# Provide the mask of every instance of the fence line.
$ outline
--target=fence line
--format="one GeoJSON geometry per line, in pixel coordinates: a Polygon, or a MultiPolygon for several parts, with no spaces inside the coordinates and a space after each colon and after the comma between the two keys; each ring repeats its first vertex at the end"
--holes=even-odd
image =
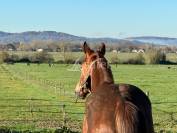
{"type": "Polygon", "coordinates": [[[51,104],[46,105],[40,104],[42,105],[35,105],[31,102],[30,101],[28,105],[0,105],[0,113],[2,113],[3,115],[4,111],[2,110],[1,112],[1,109],[6,109],[5,111],[7,111],[7,109],[12,110],[14,114],[22,114],[26,113],[25,117],[23,116],[12,118],[9,119],[9,118],[4,119],[0,118],[0,127],[13,127],[20,124],[21,125],[26,125],[26,126],[31,124],[36,127],[39,128],[57,128],[61,127],[70,126],[71,129],[76,131],[80,131],[81,130],[82,116],[85,114],[81,111],[68,111],[67,108],[78,108],[83,107],[85,106],[64,105],[66,104],[50,105],[51,104]],[[55,111],[44,109],[46,108],[42,109],[41,107],[55,107],[56,110],[55,111]],[[42,114],[37,117],[35,116],[39,114],[42,114]],[[78,115],[80,115],[80,118],[78,118],[78,115]],[[72,127],[73,124],[76,127],[72,127]],[[23,110],[20,108],[24,108],[23,110]],[[10,108],[15,108],[13,109],[10,108]],[[74,115],[75,117],[72,116],[74,115]]]}
{"type": "Polygon", "coordinates": [[[62,92],[61,90],[63,90],[63,94],[64,94],[65,90],[64,86],[61,82],[57,83],[57,81],[52,81],[47,79],[43,79],[33,75],[28,74],[27,71],[24,73],[20,71],[15,71],[17,72],[10,70],[6,65],[6,67],[3,65],[0,66],[2,67],[4,71],[9,72],[7,73],[13,77],[13,78],[17,78],[21,80],[30,81],[34,81],[32,82],[40,85],[43,85],[46,89],[46,87],[51,88],[54,90],[56,91],[54,92],[62,92]]]}
{"type": "MultiPolygon", "coordinates": [[[[84,107],[83,102],[78,102],[78,104],[75,104],[74,100],[60,100],[40,99],[36,99],[31,97],[29,98],[14,98],[10,97],[12,98],[5,98],[0,99],[0,101],[5,101],[9,104],[5,105],[0,105],[0,113],[3,113],[0,116],[4,116],[4,113],[11,113],[12,116],[4,117],[7,119],[1,118],[0,119],[0,127],[13,127],[20,124],[20,125],[29,126],[40,128],[58,128],[64,126],[68,126],[72,129],[76,131],[80,131],[81,129],[82,117],[84,111],[82,111],[84,107]],[[14,105],[9,103],[12,101],[17,101],[17,102],[21,101],[25,102],[24,104],[20,105],[14,105]],[[42,103],[43,103],[45,104],[39,104],[38,101],[42,103]],[[49,103],[45,103],[46,102],[50,102],[49,103]],[[73,109],[75,110],[70,110],[73,109]]],[[[7,66],[1,65],[1,71],[2,71],[9,74],[13,81],[14,79],[23,80],[28,83],[33,83],[42,86],[42,88],[51,88],[47,90],[53,91],[60,97],[66,97],[70,99],[75,97],[72,95],[68,96],[67,92],[64,85],[60,82],[55,81],[51,81],[47,79],[42,79],[36,76],[31,75],[27,73],[23,73],[19,71],[14,71],[10,70],[7,66]]]]}

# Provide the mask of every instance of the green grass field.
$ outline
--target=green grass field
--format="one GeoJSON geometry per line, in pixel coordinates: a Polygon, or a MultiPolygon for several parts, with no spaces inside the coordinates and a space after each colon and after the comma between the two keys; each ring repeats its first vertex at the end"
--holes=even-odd
{"type": "MultiPolygon", "coordinates": [[[[50,67],[46,64],[36,65],[38,64],[31,64],[29,67],[25,64],[20,64],[10,65],[2,64],[0,67],[0,124],[1,128],[8,128],[20,130],[33,130],[49,129],[52,131],[58,127],[64,125],[69,127],[74,131],[80,131],[81,129],[82,118],[84,111],[84,101],[80,100],[76,104],[75,102],[74,89],[80,75],[80,71],[70,71],[73,65],[60,64],[50,67]]],[[[120,65],[116,66],[112,65],[112,69],[116,83],[127,83],[135,85],[141,88],[145,92],[149,91],[150,95],[150,99],[152,103],[154,124],[156,132],[166,132],[173,133],[177,132],[177,66],[157,65],[120,65]]]]}

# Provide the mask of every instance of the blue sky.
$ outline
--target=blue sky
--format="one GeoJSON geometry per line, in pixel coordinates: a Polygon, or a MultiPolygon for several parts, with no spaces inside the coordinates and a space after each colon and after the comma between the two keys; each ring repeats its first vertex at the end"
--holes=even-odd
{"type": "Polygon", "coordinates": [[[177,37],[177,0],[0,0],[0,31],[12,32],[35,31],[41,31],[48,30],[53,31],[64,32],[72,34],[81,36],[94,37],[113,37],[120,38],[132,36],[160,36],[177,37]]]}

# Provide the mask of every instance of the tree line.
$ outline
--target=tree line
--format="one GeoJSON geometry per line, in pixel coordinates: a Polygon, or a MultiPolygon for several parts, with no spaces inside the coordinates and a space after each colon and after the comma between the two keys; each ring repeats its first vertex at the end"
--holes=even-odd
{"type": "MultiPolygon", "coordinates": [[[[72,52],[78,52],[82,51],[82,43],[61,42],[53,41],[34,41],[29,44],[19,43],[17,43],[4,45],[0,45],[0,63],[16,63],[20,62],[29,63],[63,63],[72,64],[76,62],[76,58],[72,55],[72,52]],[[35,51],[33,54],[26,54],[22,55],[14,54],[9,54],[9,51],[28,51],[26,52],[35,51]],[[60,53],[63,57],[64,58],[56,61],[51,53],[50,55],[49,52],[60,52],[60,53]],[[42,51],[37,51],[38,49],[42,49],[42,51]],[[66,53],[70,52],[70,54],[66,53]]],[[[108,61],[112,64],[174,64],[177,62],[172,62],[167,60],[166,58],[166,54],[169,53],[174,53],[177,49],[176,47],[164,46],[157,46],[148,44],[136,45],[131,45],[125,42],[123,44],[123,42],[119,44],[107,44],[107,51],[112,53],[108,61]],[[135,56],[136,57],[131,57],[126,60],[120,60],[119,56],[117,55],[120,53],[129,53],[133,51],[131,50],[139,50],[137,49],[142,49],[146,53],[140,53],[135,56]]],[[[99,44],[93,43],[89,44],[93,49],[97,49],[98,45],[99,44]]],[[[81,62],[82,59],[81,59],[77,62],[81,62]]]]}
{"type": "MultiPolygon", "coordinates": [[[[51,52],[58,52],[65,51],[80,52],[82,49],[82,42],[76,42],[58,41],[54,41],[50,40],[46,41],[40,41],[36,40],[29,43],[27,44],[22,42],[16,43],[12,43],[4,45],[0,45],[0,51],[36,51],[39,49],[43,49],[44,51],[51,52]]],[[[149,49],[156,48],[166,52],[167,53],[173,53],[177,52],[177,47],[175,46],[160,46],[152,44],[147,44],[143,43],[138,45],[129,44],[131,43],[124,41],[123,42],[117,43],[112,43],[106,44],[108,53],[109,52],[115,50],[121,52],[132,52],[132,50],[134,50],[143,49],[145,52],[149,50],[149,49]]],[[[99,46],[97,45],[99,44],[91,42],[90,44],[93,49],[95,49],[99,46]]]]}

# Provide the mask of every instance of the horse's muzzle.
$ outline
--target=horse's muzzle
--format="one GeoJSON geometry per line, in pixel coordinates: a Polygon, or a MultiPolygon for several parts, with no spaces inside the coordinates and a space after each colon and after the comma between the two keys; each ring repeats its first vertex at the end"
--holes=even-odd
{"type": "Polygon", "coordinates": [[[86,95],[84,93],[80,92],[75,92],[76,97],[80,98],[81,99],[85,99],[86,95]]]}

